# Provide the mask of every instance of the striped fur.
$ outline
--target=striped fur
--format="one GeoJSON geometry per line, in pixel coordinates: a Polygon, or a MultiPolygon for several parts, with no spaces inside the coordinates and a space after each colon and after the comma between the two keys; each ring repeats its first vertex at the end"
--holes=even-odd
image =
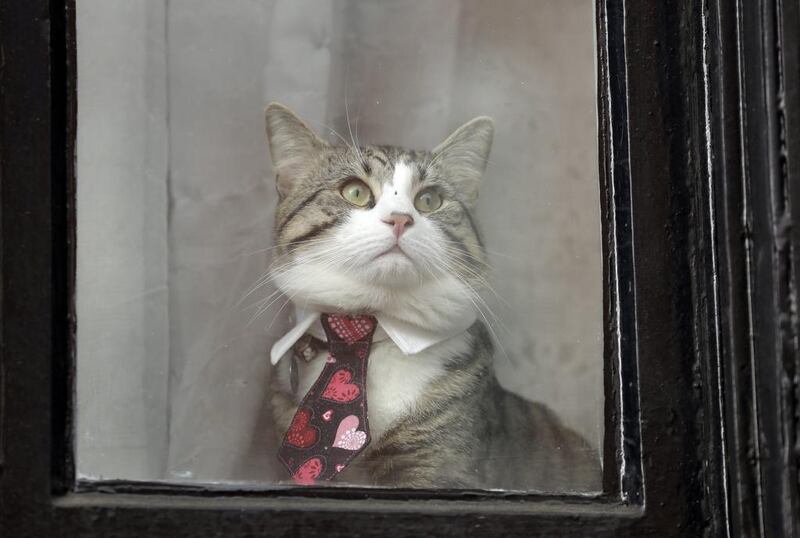
{"type": "MultiPolygon", "coordinates": [[[[427,328],[444,328],[457,310],[475,308],[476,292],[488,279],[488,261],[472,213],[494,130],[489,118],[478,118],[464,125],[433,151],[414,151],[391,146],[333,146],[322,141],[290,111],[278,104],[267,109],[267,127],[280,200],[275,222],[277,257],[271,274],[280,289],[298,304],[312,304],[325,311],[386,314],[427,328]],[[374,197],[366,207],[354,207],[339,194],[343,183],[354,176],[367,183],[374,197]],[[438,210],[420,214],[413,206],[414,194],[425,188],[436,188],[444,202],[438,210]],[[413,224],[398,238],[381,219],[396,209],[413,216],[413,224]],[[405,254],[385,254],[396,244],[405,254]]],[[[578,435],[564,427],[548,409],[502,390],[492,372],[492,342],[483,323],[477,322],[466,332],[415,356],[404,357],[390,340],[374,345],[367,374],[372,444],[338,478],[344,482],[382,486],[491,488],[561,492],[599,490],[599,467],[596,454],[578,435]]],[[[321,356],[301,366],[299,394],[291,394],[287,361],[279,362],[272,402],[278,432],[286,430],[301,398],[319,374],[323,360],[321,356]]]]}

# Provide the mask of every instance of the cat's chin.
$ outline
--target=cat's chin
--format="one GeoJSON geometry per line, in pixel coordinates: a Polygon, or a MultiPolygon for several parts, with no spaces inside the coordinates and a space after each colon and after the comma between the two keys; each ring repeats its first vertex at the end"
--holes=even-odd
{"type": "Polygon", "coordinates": [[[416,265],[410,257],[397,246],[385,252],[358,269],[359,280],[369,283],[374,286],[378,286],[390,289],[402,290],[418,286],[422,283],[423,278],[416,265]]]}
{"type": "Polygon", "coordinates": [[[450,319],[458,312],[475,308],[468,292],[458,280],[450,277],[421,279],[418,273],[409,269],[407,274],[398,271],[398,267],[392,264],[405,264],[405,261],[386,259],[387,265],[369,263],[355,271],[350,271],[346,274],[335,271],[322,271],[311,264],[292,268],[273,277],[277,287],[296,304],[314,305],[318,308],[351,313],[371,312],[387,314],[400,320],[435,330],[447,327],[450,319]],[[408,283],[402,286],[405,277],[408,283]],[[384,285],[386,280],[392,285],[384,285]]]}

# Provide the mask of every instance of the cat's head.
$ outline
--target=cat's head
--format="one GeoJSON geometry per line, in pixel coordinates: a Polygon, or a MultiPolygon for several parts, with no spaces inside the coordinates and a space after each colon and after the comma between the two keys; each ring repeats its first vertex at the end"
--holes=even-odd
{"type": "Polygon", "coordinates": [[[276,257],[271,273],[278,287],[298,304],[309,304],[344,312],[382,312],[416,323],[438,325],[443,315],[452,315],[455,309],[473,309],[477,288],[486,280],[487,259],[472,217],[493,136],[493,120],[480,116],[463,125],[432,151],[412,151],[390,146],[331,145],[320,138],[297,116],[283,105],[272,103],[266,110],[267,133],[279,197],[275,225],[276,257]]]}

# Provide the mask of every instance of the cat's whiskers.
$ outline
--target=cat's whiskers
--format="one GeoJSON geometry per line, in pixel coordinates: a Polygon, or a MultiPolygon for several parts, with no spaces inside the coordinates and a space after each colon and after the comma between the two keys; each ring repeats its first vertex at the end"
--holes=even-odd
{"type": "Polygon", "coordinates": [[[358,130],[360,115],[361,106],[363,99],[357,100],[357,106],[355,119],[354,123],[355,123],[354,129],[355,133],[355,139],[356,143],[360,146],[360,141],[358,135],[358,130]]]}
{"type": "MultiPolygon", "coordinates": [[[[445,251],[449,256],[449,261],[458,265],[455,265],[478,283],[496,294],[496,291],[492,288],[487,279],[483,274],[457,259],[460,256],[467,256],[481,263],[487,270],[491,270],[491,266],[486,262],[461,249],[450,247],[442,244],[441,249],[445,251]]],[[[429,246],[422,242],[414,239],[408,239],[410,246],[415,247],[419,250],[429,251],[429,246]]],[[[497,297],[502,301],[502,297],[497,297]]]]}
{"type": "Polygon", "coordinates": [[[483,309],[478,303],[479,301],[489,314],[506,333],[510,333],[500,318],[491,308],[482,296],[470,284],[467,279],[462,277],[455,269],[452,264],[453,260],[448,259],[435,252],[431,252],[432,257],[438,261],[442,265],[443,270],[451,274],[461,282],[469,291],[470,299],[475,307],[483,317],[494,337],[498,340],[498,344],[503,347],[495,331],[493,325],[486,316],[483,309]]]}
{"type": "Polygon", "coordinates": [[[315,121],[307,120],[308,122],[322,127],[339,138],[345,145],[347,147],[352,147],[349,141],[336,130],[330,126],[321,122],[315,121]]]}
{"type": "Polygon", "coordinates": [[[288,304],[292,301],[293,296],[289,296],[286,300],[277,311],[268,325],[265,330],[269,331],[274,324],[280,314],[286,306],[288,304]]]}
{"type": "Polygon", "coordinates": [[[478,303],[480,301],[495,321],[505,329],[502,322],[480,296],[477,292],[465,279],[460,277],[456,272],[448,268],[448,261],[437,254],[433,254],[433,258],[439,262],[443,266],[441,269],[454,275],[462,284],[465,288],[465,297],[472,303],[474,307],[486,324],[493,338],[499,346],[503,355],[511,362],[511,360],[494,328],[494,326],[488,318],[484,310],[478,303]]]}
{"type": "Polygon", "coordinates": [[[270,271],[278,271],[284,267],[288,267],[304,261],[312,261],[316,258],[322,257],[332,252],[337,252],[341,249],[333,238],[325,238],[323,239],[317,239],[309,240],[293,243],[289,243],[289,245],[297,245],[298,248],[303,247],[315,247],[313,251],[305,250],[288,255],[281,255],[274,261],[270,271]],[[274,265],[281,261],[284,257],[288,258],[282,264],[274,265]]]}
{"type": "MultiPolygon", "coordinates": [[[[481,250],[481,251],[488,255],[501,257],[512,260],[518,260],[519,258],[506,253],[504,253],[488,248],[483,245],[478,246],[481,250]]],[[[463,244],[463,242],[446,239],[440,239],[444,242],[450,244],[457,244],[455,245],[463,244]]]]}
{"type": "Polygon", "coordinates": [[[248,257],[256,254],[268,252],[292,246],[306,245],[330,241],[331,240],[326,238],[324,239],[315,238],[311,239],[289,242],[290,243],[279,244],[249,252],[240,254],[239,257],[248,257]]]}
{"type": "MultiPolygon", "coordinates": [[[[280,266],[277,267],[274,265],[277,261],[273,260],[273,262],[268,270],[257,278],[256,282],[248,288],[240,299],[235,303],[234,308],[239,306],[250,296],[273,279],[273,274],[276,270],[280,271],[280,266]]],[[[311,240],[300,241],[296,244],[306,245],[323,244],[327,242],[333,245],[333,241],[330,239],[313,239],[311,240]]],[[[284,245],[279,245],[272,248],[278,248],[284,245]]],[[[289,264],[285,264],[287,268],[289,264]]]]}
{"type": "Polygon", "coordinates": [[[242,311],[247,311],[253,308],[260,309],[263,305],[274,297],[281,292],[279,289],[276,289],[266,297],[242,307],[241,308],[242,311]]]}
{"type": "Polygon", "coordinates": [[[497,333],[494,326],[484,311],[476,301],[476,299],[482,302],[482,303],[497,324],[507,333],[510,333],[503,323],[485,302],[475,290],[471,288],[468,283],[463,282],[468,289],[467,296],[483,319],[492,336],[493,340],[497,343],[500,348],[502,355],[513,365],[513,361],[507,352],[502,342],[502,340],[497,333]]]}
{"type": "MultiPolygon", "coordinates": [[[[248,297],[262,287],[294,266],[294,262],[291,261],[280,265],[274,264],[268,269],[234,306],[239,306],[248,297]]],[[[246,310],[256,306],[258,310],[253,318],[256,318],[267,309],[271,306],[271,302],[265,306],[263,305],[281,291],[277,290],[264,299],[262,299],[241,309],[246,310]]],[[[329,248],[315,255],[323,255],[328,252],[335,252],[334,245],[329,248]]],[[[253,321],[252,318],[248,325],[253,321]]]]}
{"type": "MultiPolygon", "coordinates": [[[[341,254],[327,261],[326,263],[317,269],[312,278],[323,276],[326,271],[334,265],[345,262],[342,266],[343,272],[348,272],[358,262],[346,254],[341,254]],[[349,258],[350,264],[346,264],[349,258]]],[[[281,306],[275,314],[266,329],[269,330],[284,308],[302,291],[302,286],[296,286],[306,280],[307,275],[303,275],[296,278],[296,282],[288,285],[287,288],[298,288],[295,292],[287,295],[287,299],[281,306]]],[[[271,305],[279,299],[275,299],[263,309],[259,311],[251,322],[253,321],[267,310],[271,305]]],[[[323,254],[326,254],[336,249],[331,249],[323,254]]],[[[286,293],[279,289],[277,292],[286,293]]]]}
{"type": "MultiPolygon", "coordinates": [[[[484,267],[486,271],[491,271],[493,268],[490,263],[477,257],[463,248],[452,247],[444,244],[441,248],[451,256],[451,261],[457,264],[458,267],[476,280],[478,284],[490,291],[498,300],[506,306],[511,307],[510,303],[496,291],[489,281],[486,276],[471,267],[466,263],[461,262],[458,258],[463,257],[468,260],[472,260],[478,263],[484,267]]],[[[460,242],[444,240],[446,241],[464,247],[460,242]]]]}
{"type": "MultiPolygon", "coordinates": [[[[456,249],[462,252],[466,256],[487,267],[491,267],[490,262],[486,259],[477,256],[468,250],[463,242],[446,239],[442,239],[441,242],[447,247],[456,249]]],[[[482,255],[485,257],[490,253],[486,248],[479,244],[478,247],[482,255]]]]}
{"type": "Polygon", "coordinates": [[[363,155],[358,144],[357,140],[354,136],[351,126],[349,115],[349,109],[347,93],[347,85],[348,83],[346,78],[345,83],[345,90],[344,101],[346,117],[346,121],[348,129],[351,139],[353,148],[359,157],[359,161],[363,163],[365,160],[363,155]]]}
{"type": "Polygon", "coordinates": [[[267,248],[258,250],[243,254],[242,256],[248,256],[264,252],[273,251],[279,249],[284,249],[290,246],[304,246],[317,244],[332,243],[331,238],[315,238],[312,239],[296,241],[275,245],[267,248]]]}
{"type": "Polygon", "coordinates": [[[234,308],[238,307],[250,296],[269,282],[270,278],[269,271],[267,271],[260,276],[259,276],[255,283],[246,291],[234,305],[234,308]]]}
{"type": "MultiPolygon", "coordinates": [[[[460,261],[457,258],[450,261],[457,264],[459,268],[471,275],[478,282],[475,282],[489,291],[505,306],[512,309],[512,306],[505,298],[500,295],[485,276],[460,261]]],[[[460,254],[464,254],[462,250],[449,247],[444,247],[445,250],[453,256],[460,254]]],[[[489,264],[484,262],[486,266],[490,271],[492,267],[489,264]]]]}
{"type": "Polygon", "coordinates": [[[471,262],[475,262],[483,267],[484,271],[489,272],[492,270],[492,266],[486,261],[476,257],[462,248],[453,247],[446,245],[442,245],[441,248],[443,250],[453,258],[462,263],[472,272],[483,279],[483,275],[476,269],[469,268],[469,267],[466,263],[471,262]],[[465,258],[463,263],[459,258],[465,258]]]}
{"type": "MultiPolygon", "coordinates": [[[[271,300],[267,299],[268,303],[260,306],[255,314],[251,318],[246,325],[246,328],[250,326],[274,304],[280,300],[285,291],[279,287],[278,290],[269,297],[276,296],[271,300]]],[[[297,287],[298,291],[293,294],[288,295],[287,299],[273,317],[267,329],[271,328],[280,313],[283,309],[293,298],[300,291],[301,287],[296,285],[301,283],[305,280],[303,276],[299,276],[294,279],[295,281],[286,286],[292,288],[297,287]]],[[[332,265],[346,259],[342,257],[340,258],[334,258],[317,270],[316,276],[325,271],[332,265]]],[[[286,270],[283,274],[285,274],[291,270],[291,268],[286,270]]],[[[273,280],[277,277],[271,274],[273,280]]],[[[291,263],[293,267],[297,264],[291,263]]]]}
{"type": "Polygon", "coordinates": [[[245,327],[249,327],[262,315],[269,310],[270,307],[278,301],[280,300],[283,295],[283,290],[278,289],[268,298],[260,302],[265,303],[259,306],[257,310],[246,324],[245,327]]]}

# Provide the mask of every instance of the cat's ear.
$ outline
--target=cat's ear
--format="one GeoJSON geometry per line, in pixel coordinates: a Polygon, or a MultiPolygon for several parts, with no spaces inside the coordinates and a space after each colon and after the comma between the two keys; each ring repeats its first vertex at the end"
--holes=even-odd
{"type": "Polygon", "coordinates": [[[494,122],[490,117],[482,116],[473,119],[461,126],[432,151],[438,164],[456,184],[456,186],[469,202],[474,204],[477,200],[479,184],[485,170],[494,135],[494,122]]]}
{"type": "Polygon", "coordinates": [[[307,171],[315,162],[320,153],[326,148],[327,144],[310,129],[301,118],[288,108],[280,103],[273,102],[268,105],[265,112],[267,137],[276,179],[276,185],[279,195],[283,197],[290,191],[295,181],[307,171]]]}

